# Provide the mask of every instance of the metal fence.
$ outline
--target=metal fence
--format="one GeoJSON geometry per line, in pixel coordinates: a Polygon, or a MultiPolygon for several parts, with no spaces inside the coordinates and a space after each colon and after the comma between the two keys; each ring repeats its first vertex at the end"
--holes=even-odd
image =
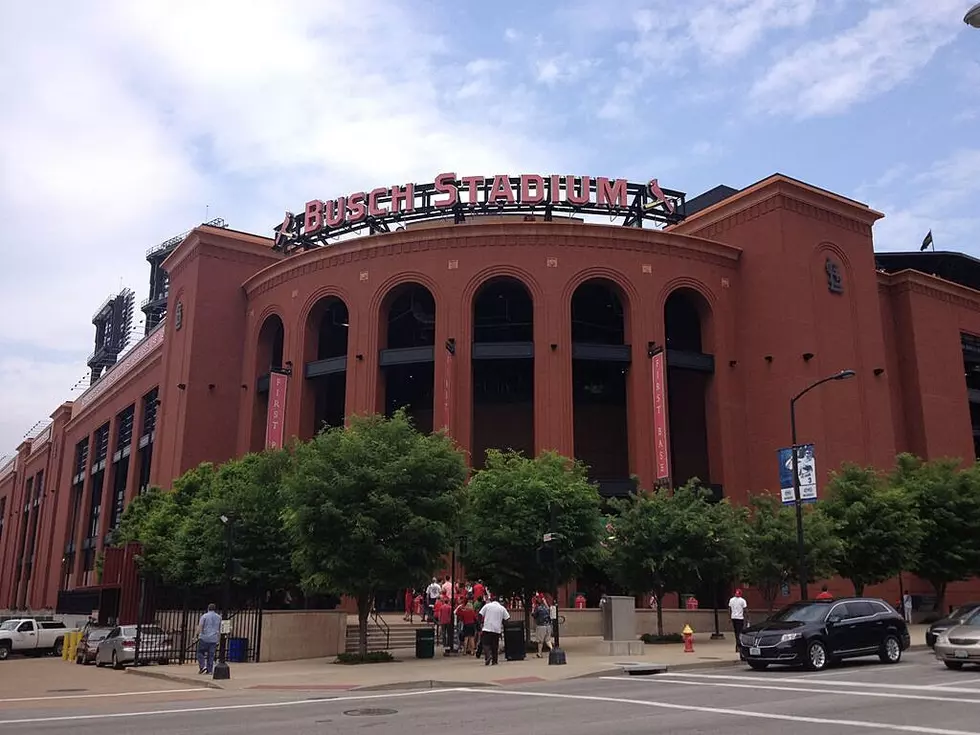
{"type": "Polygon", "coordinates": [[[135,647],[135,659],[137,663],[182,664],[197,660],[199,622],[210,604],[216,604],[224,620],[226,650],[226,659],[231,662],[258,662],[262,631],[263,595],[255,591],[234,587],[230,592],[228,610],[221,610],[221,603],[225,596],[223,589],[201,587],[181,588],[162,585],[144,578],[140,584],[140,596],[135,647]]]}

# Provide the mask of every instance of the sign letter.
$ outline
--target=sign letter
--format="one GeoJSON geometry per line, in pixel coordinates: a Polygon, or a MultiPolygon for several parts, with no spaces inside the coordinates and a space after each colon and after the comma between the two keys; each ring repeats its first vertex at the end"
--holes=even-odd
{"type": "Polygon", "coordinates": [[[304,234],[312,234],[318,232],[321,228],[323,224],[323,203],[319,200],[312,200],[306,203],[305,214],[304,234]]]}
{"type": "Polygon", "coordinates": [[[458,201],[458,190],[455,184],[456,178],[456,173],[441,173],[435,179],[435,192],[448,195],[445,200],[438,200],[433,202],[434,206],[438,208],[449,208],[455,206],[458,201]]]}
{"type": "Polygon", "coordinates": [[[628,208],[627,183],[626,179],[617,179],[612,181],[605,177],[598,177],[596,181],[597,191],[597,204],[601,206],[607,206],[611,208],[628,208]]]}
{"type": "Polygon", "coordinates": [[[521,203],[533,205],[543,202],[545,197],[544,186],[544,179],[539,175],[528,175],[526,174],[521,176],[521,184],[520,197],[521,203]],[[534,185],[534,194],[531,193],[531,186],[532,181],[534,185]]]}
{"type": "Polygon", "coordinates": [[[368,211],[370,216],[375,217],[382,217],[388,214],[389,210],[378,204],[378,198],[387,194],[389,189],[382,187],[371,191],[368,197],[368,211]]]}
{"type": "Polygon", "coordinates": [[[488,198],[488,203],[494,203],[501,198],[508,203],[515,203],[514,194],[509,181],[509,176],[505,174],[499,174],[494,176],[492,186],[488,198]]]}

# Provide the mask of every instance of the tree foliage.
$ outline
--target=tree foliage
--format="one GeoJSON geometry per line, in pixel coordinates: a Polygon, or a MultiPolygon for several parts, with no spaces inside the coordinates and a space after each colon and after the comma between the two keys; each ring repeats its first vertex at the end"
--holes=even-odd
{"type": "Polygon", "coordinates": [[[652,590],[657,600],[658,635],[663,635],[662,607],[664,595],[669,592],[682,592],[702,581],[719,581],[735,577],[744,561],[745,537],[744,510],[731,507],[727,502],[712,504],[696,479],[673,491],[662,489],[652,493],[637,493],[629,498],[612,503],[617,514],[611,518],[611,536],[608,540],[608,567],[611,575],[619,584],[638,595],[652,590]]]}
{"type": "Polygon", "coordinates": [[[926,462],[908,454],[898,456],[895,470],[891,478],[892,485],[907,494],[914,506],[921,531],[919,550],[909,569],[932,585],[937,597],[938,609],[943,609],[946,589],[949,583],[966,579],[980,573],[980,464],[960,470],[958,460],[943,459],[926,462]]]}
{"type": "Polygon", "coordinates": [[[546,452],[531,460],[518,453],[490,450],[484,468],[475,473],[469,484],[462,526],[465,543],[461,559],[470,575],[488,580],[494,590],[507,595],[521,595],[527,608],[534,591],[551,590],[553,569],[551,553],[556,555],[559,585],[576,576],[584,564],[596,555],[602,529],[599,494],[595,486],[589,482],[585,465],[552,452],[546,452]],[[548,549],[543,549],[543,537],[548,531],[556,534],[548,549]]]}
{"type": "Polygon", "coordinates": [[[424,435],[415,430],[403,410],[388,419],[379,416],[351,417],[348,427],[331,428],[305,443],[296,444],[284,482],[287,504],[284,516],[293,546],[292,559],[304,589],[312,592],[335,591],[356,598],[360,624],[360,654],[366,654],[367,619],[378,589],[404,587],[408,581],[427,577],[450,546],[457,523],[467,469],[463,455],[444,434],[424,435]]]}
{"type": "MultiPolygon", "coordinates": [[[[780,498],[766,493],[750,497],[750,516],[747,540],[747,561],[744,572],[744,580],[758,589],[771,610],[783,584],[799,584],[798,554],[795,507],[782,505],[780,498]]],[[[841,542],[835,534],[832,521],[817,508],[804,507],[803,522],[808,583],[834,575],[841,548],[841,542]]]]}
{"type": "Polygon", "coordinates": [[[840,471],[832,474],[826,490],[827,498],[819,504],[821,511],[829,517],[834,525],[834,532],[841,542],[841,551],[837,566],[837,574],[851,582],[857,595],[863,595],[865,587],[885,581],[895,576],[913,562],[918,544],[919,530],[915,507],[909,494],[901,488],[894,487],[874,468],[845,464],[840,471]]]}

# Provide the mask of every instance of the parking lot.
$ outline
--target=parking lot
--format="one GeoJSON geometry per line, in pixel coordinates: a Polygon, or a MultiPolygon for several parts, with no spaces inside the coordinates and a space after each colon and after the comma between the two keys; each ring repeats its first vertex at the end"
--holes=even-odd
{"type": "MultiPolygon", "coordinates": [[[[359,693],[325,693],[321,696],[263,692],[201,690],[115,672],[50,663],[70,671],[83,670],[86,693],[46,693],[36,701],[0,701],[0,729],[39,733],[129,733],[138,727],[141,732],[165,734],[193,731],[214,733],[273,729],[298,733],[351,732],[369,726],[373,732],[407,734],[448,730],[515,731],[577,735],[665,732],[673,733],[782,734],[790,727],[795,735],[860,732],[904,732],[940,735],[980,735],[980,668],[950,672],[925,651],[909,652],[901,664],[853,663],[821,673],[777,669],[759,672],[732,666],[640,676],[619,675],[544,683],[481,688],[464,686],[401,692],[359,693]],[[113,685],[120,690],[115,697],[109,691],[113,685]]],[[[0,670],[8,698],[11,668],[6,664],[0,670]]],[[[45,661],[26,661],[27,665],[45,665],[45,661]]]]}

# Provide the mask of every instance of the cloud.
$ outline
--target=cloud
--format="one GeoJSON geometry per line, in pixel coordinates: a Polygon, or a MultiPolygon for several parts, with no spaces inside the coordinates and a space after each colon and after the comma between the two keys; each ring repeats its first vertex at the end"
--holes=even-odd
{"type": "Polygon", "coordinates": [[[880,194],[870,197],[869,203],[887,215],[876,224],[874,235],[876,250],[907,250],[918,247],[927,232],[932,229],[936,249],[965,251],[980,255],[976,234],[980,229],[980,211],[976,206],[980,199],[980,148],[965,148],[937,161],[923,172],[897,180],[884,176],[880,194]]]}
{"type": "Polygon", "coordinates": [[[896,0],[888,3],[873,3],[867,14],[855,25],[843,31],[836,31],[824,39],[806,43],[775,62],[751,88],[751,98],[757,109],[763,113],[792,115],[799,118],[840,113],[858,103],[887,92],[908,79],[932,59],[936,51],[952,41],[962,25],[956,13],[962,4],[959,0],[896,0]]]}
{"type": "Polygon", "coordinates": [[[561,170],[567,148],[545,130],[536,97],[526,84],[495,78],[497,61],[474,59],[470,48],[461,48],[441,18],[410,11],[395,0],[378,0],[352,14],[341,0],[293,0],[286,4],[252,4],[246,12],[232,0],[127,2],[108,0],[94,9],[65,14],[59,2],[49,1],[9,6],[0,35],[0,81],[18,97],[0,111],[0,210],[4,263],[0,273],[0,310],[16,317],[0,320],[0,385],[15,386],[0,393],[0,452],[17,443],[25,429],[54,409],[83,370],[93,335],[90,315],[106,295],[125,284],[145,297],[148,278],[145,249],[204,220],[206,207],[236,228],[268,234],[285,209],[316,195],[327,197],[362,186],[429,178],[438,171],[561,170]],[[469,56],[470,73],[492,87],[477,106],[448,69],[466,67],[469,56]],[[23,391],[23,371],[30,369],[47,388],[23,391]],[[53,347],[61,351],[57,358],[41,354],[53,347]]]}
{"type": "Polygon", "coordinates": [[[589,58],[576,58],[566,52],[552,57],[539,60],[535,63],[535,77],[538,82],[550,85],[562,83],[571,83],[579,81],[600,65],[602,60],[589,58]]]}

